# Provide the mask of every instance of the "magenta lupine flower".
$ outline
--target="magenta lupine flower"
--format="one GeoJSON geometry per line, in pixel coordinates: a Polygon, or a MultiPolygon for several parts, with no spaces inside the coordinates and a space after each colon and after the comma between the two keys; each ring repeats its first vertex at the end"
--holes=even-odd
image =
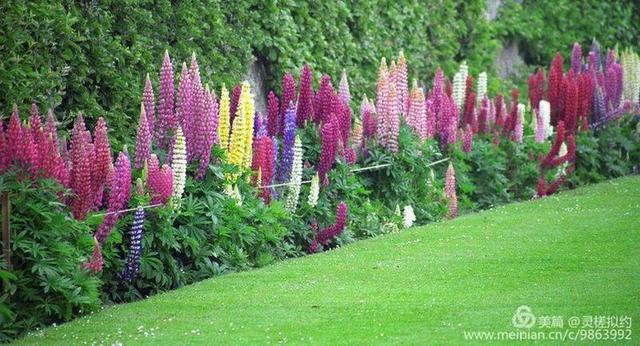
{"type": "Polygon", "coordinates": [[[270,91],[268,95],[267,108],[268,108],[267,113],[267,127],[269,136],[276,136],[279,132],[279,127],[280,123],[279,118],[279,102],[278,98],[273,91],[270,91]]]}
{"type": "Polygon", "coordinates": [[[351,133],[351,110],[349,106],[345,104],[338,104],[338,109],[335,114],[338,118],[339,124],[339,128],[341,135],[342,144],[343,148],[349,147],[349,141],[351,133]]]}
{"type": "Polygon", "coordinates": [[[470,124],[467,124],[462,135],[462,148],[465,153],[470,153],[473,147],[473,136],[474,134],[470,124]]]}
{"type": "Polygon", "coordinates": [[[623,70],[621,65],[614,60],[611,64],[607,64],[607,68],[605,74],[605,99],[608,110],[614,109],[619,107],[621,99],[622,93],[623,70]]]}
{"type": "Polygon", "coordinates": [[[72,165],[71,178],[71,187],[74,195],[71,199],[71,206],[73,217],[81,221],[85,218],[88,211],[92,209],[95,201],[94,190],[92,183],[92,163],[90,159],[89,146],[87,139],[86,130],[82,114],[79,114],[77,118],[72,131],[71,154],[72,165]]]}
{"type": "Polygon", "coordinates": [[[205,175],[209,165],[212,147],[217,140],[218,112],[218,104],[209,90],[205,90],[204,99],[205,103],[204,104],[203,116],[204,116],[202,129],[199,133],[203,136],[203,147],[198,149],[201,153],[200,160],[200,165],[196,175],[196,179],[202,179],[205,175]]]}
{"type": "Polygon", "coordinates": [[[291,74],[288,73],[283,76],[282,83],[281,108],[280,106],[280,121],[279,125],[280,135],[282,135],[284,131],[285,123],[285,114],[289,107],[290,103],[295,104],[296,100],[296,86],[294,78],[291,74]]]}
{"type": "Polygon", "coordinates": [[[103,199],[102,192],[107,182],[108,175],[109,175],[112,168],[112,157],[110,145],[107,133],[107,125],[104,118],[100,117],[96,123],[94,145],[94,161],[92,165],[92,178],[94,191],[96,192],[96,206],[101,208],[103,199]]]}
{"type": "Polygon", "coordinates": [[[391,85],[390,91],[388,95],[388,104],[389,112],[385,118],[386,141],[385,146],[386,149],[395,154],[398,150],[398,139],[400,124],[400,111],[398,108],[399,102],[398,104],[395,86],[391,85]]]}
{"type": "Polygon", "coordinates": [[[571,59],[571,68],[573,72],[576,76],[581,72],[582,66],[582,50],[580,45],[576,42],[573,46],[572,50],[571,59]]]}
{"type": "Polygon", "coordinates": [[[376,134],[377,127],[376,118],[374,115],[374,110],[372,105],[366,97],[362,100],[361,110],[363,133],[364,138],[369,139],[373,138],[376,134]]]}
{"type": "Polygon", "coordinates": [[[335,127],[336,123],[333,121],[325,121],[322,126],[321,133],[322,147],[318,164],[318,173],[323,185],[329,185],[328,173],[331,169],[335,160],[338,138],[335,127]]]}
{"type": "Polygon", "coordinates": [[[229,122],[231,127],[233,126],[233,122],[236,116],[237,111],[240,97],[242,90],[242,85],[240,84],[236,84],[232,91],[230,102],[230,122],[229,122]]]}
{"type": "Polygon", "coordinates": [[[131,165],[126,149],[118,155],[113,173],[113,176],[110,180],[110,190],[109,195],[108,210],[111,214],[106,215],[97,230],[95,236],[99,243],[104,243],[115,225],[120,215],[120,211],[126,208],[130,199],[131,187],[131,165]]]}
{"type": "Polygon", "coordinates": [[[489,100],[486,95],[485,95],[482,100],[478,117],[478,133],[483,134],[487,132],[488,128],[488,123],[487,125],[488,120],[489,110],[490,105],[489,100]]]}
{"type": "MultiPolygon", "coordinates": [[[[258,137],[258,152],[257,167],[260,171],[260,175],[261,181],[259,182],[260,186],[266,186],[270,185],[274,171],[273,163],[274,149],[274,143],[271,137],[265,136],[258,137]]],[[[271,199],[270,194],[270,188],[261,188],[261,196],[265,203],[269,203],[271,199]]]]}
{"type": "Polygon", "coordinates": [[[285,122],[283,132],[282,153],[279,166],[278,165],[277,181],[281,183],[289,182],[293,161],[296,132],[296,114],[294,105],[291,103],[287,109],[285,115],[285,122]]]}
{"type": "Polygon", "coordinates": [[[302,128],[307,120],[314,118],[314,108],[313,101],[314,93],[312,88],[313,80],[312,68],[307,64],[305,64],[301,72],[300,79],[300,90],[297,108],[297,118],[296,122],[298,127],[302,128]]]}
{"type": "Polygon", "coordinates": [[[155,124],[155,98],[152,83],[148,73],[145,79],[145,85],[143,93],[143,103],[144,107],[147,117],[147,122],[150,134],[153,135],[155,130],[154,126],[155,124]]]}
{"type": "Polygon", "coordinates": [[[133,222],[129,231],[130,242],[127,257],[127,264],[120,276],[124,280],[130,282],[137,276],[140,270],[140,260],[142,252],[142,241],[144,228],[145,212],[142,206],[138,206],[135,212],[133,222]]]}
{"type": "Polygon", "coordinates": [[[348,215],[348,209],[346,203],[343,201],[341,201],[337,208],[336,217],[334,224],[328,227],[317,233],[315,240],[320,244],[327,246],[333,238],[339,236],[344,230],[346,226],[348,215]]]}
{"type": "Polygon", "coordinates": [[[89,262],[85,263],[81,266],[83,270],[88,270],[94,273],[101,272],[104,264],[103,256],[101,252],[101,248],[100,244],[96,242],[92,255],[89,262]]]}
{"type": "Polygon", "coordinates": [[[445,149],[455,144],[456,140],[456,134],[459,117],[458,109],[455,104],[455,102],[451,96],[444,96],[441,111],[441,121],[442,123],[439,135],[440,143],[441,147],[445,149]]]}
{"type": "Polygon", "coordinates": [[[28,120],[29,127],[36,145],[43,145],[45,137],[40,114],[37,105],[33,102],[31,108],[30,116],[28,120]]]}
{"type": "Polygon", "coordinates": [[[350,105],[351,98],[349,85],[347,77],[346,70],[342,70],[341,80],[339,84],[339,91],[338,93],[343,103],[348,106],[350,105]]]}
{"type": "Polygon", "coordinates": [[[166,204],[173,192],[173,174],[170,166],[166,164],[160,168],[157,156],[152,154],[148,162],[148,172],[147,185],[151,198],[151,204],[166,204]]]}
{"type": "Polygon", "coordinates": [[[147,116],[145,111],[144,104],[142,104],[139,119],[137,131],[136,145],[135,152],[135,163],[134,167],[137,169],[141,169],[144,165],[146,161],[149,157],[151,153],[151,142],[152,140],[147,121],[147,116]]]}
{"type": "Polygon", "coordinates": [[[35,142],[30,128],[23,128],[22,133],[19,156],[22,163],[29,171],[32,179],[36,180],[39,167],[39,156],[38,149],[35,142]]]}
{"type": "Polygon", "coordinates": [[[160,74],[160,89],[158,105],[158,124],[155,135],[156,137],[156,141],[160,148],[167,149],[171,141],[171,139],[168,133],[177,127],[177,121],[174,112],[174,80],[172,64],[167,50],[165,52],[163,62],[160,74]]]}
{"type": "MultiPolygon", "coordinates": [[[[433,88],[431,93],[432,107],[432,113],[437,116],[440,112],[442,105],[444,101],[444,74],[442,70],[438,67],[435,74],[433,84],[433,88]]],[[[439,128],[435,130],[439,132],[439,128]]]]}
{"type": "Polygon", "coordinates": [[[194,94],[192,89],[193,85],[192,84],[190,72],[185,62],[183,64],[178,89],[178,93],[176,101],[176,114],[178,122],[182,127],[187,149],[187,160],[188,162],[192,161],[194,153],[194,137],[193,133],[194,115],[194,94]]]}
{"type": "Polygon", "coordinates": [[[7,156],[9,164],[10,165],[19,158],[20,152],[20,147],[23,129],[20,121],[18,109],[14,103],[12,114],[10,118],[7,130],[6,140],[7,144],[7,156]]]}
{"type": "Polygon", "coordinates": [[[50,108],[47,113],[47,118],[44,127],[45,137],[49,137],[53,138],[54,142],[58,143],[57,130],[57,123],[54,115],[52,110],[50,108]]]}
{"type": "Polygon", "coordinates": [[[324,74],[321,79],[320,86],[318,92],[319,101],[318,102],[318,107],[314,109],[316,118],[315,119],[316,123],[318,123],[330,121],[330,115],[334,112],[336,108],[336,104],[334,100],[335,96],[335,92],[331,82],[331,76],[324,74]]]}

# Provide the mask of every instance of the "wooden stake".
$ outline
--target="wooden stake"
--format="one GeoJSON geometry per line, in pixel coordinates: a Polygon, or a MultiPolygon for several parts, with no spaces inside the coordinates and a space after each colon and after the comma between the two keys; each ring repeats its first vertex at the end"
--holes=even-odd
{"type": "Polygon", "coordinates": [[[4,191],[6,192],[2,192],[2,230],[3,252],[4,258],[7,264],[8,270],[12,270],[11,257],[11,239],[9,218],[10,214],[9,192],[4,191]]]}

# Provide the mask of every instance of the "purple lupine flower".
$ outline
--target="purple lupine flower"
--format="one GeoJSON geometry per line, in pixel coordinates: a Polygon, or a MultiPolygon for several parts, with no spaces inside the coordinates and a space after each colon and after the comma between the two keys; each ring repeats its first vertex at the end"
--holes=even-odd
{"type": "Polygon", "coordinates": [[[605,119],[606,113],[606,109],[605,98],[601,87],[597,86],[594,93],[593,108],[593,115],[591,121],[590,127],[595,127],[605,119]]]}
{"type": "Polygon", "coordinates": [[[264,135],[263,136],[267,134],[266,128],[266,124],[264,122],[262,114],[259,112],[255,112],[254,116],[253,129],[253,136],[256,137],[260,135],[264,135]]]}
{"type": "Polygon", "coordinates": [[[286,114],[291,103],[296,103],[296,87],[294,77],[288,73],[283,76],[282,83],[281,108],[280,106],[280,121],[279,125],[280,135],[284,135],[283,134],[285,130],[286,114]]]}
{"type": "Polygon", "coordinates": [[[279,102],[278,98],[273,91],[270,91],[268,95],[268,99],[267,103],[268,107],[267,116],[267,124],[268,132],[269,136],[276,136],[279,132],[279,127],[280,123],[279,118],[279,102]]]}
{"type": "Polygon", "coordinates": [[[155,116],[155,98],[152,83],[150,79],[149,74],[147,74],[145,80],[145,85],[143,93],[143,103],[144,107],[147,117],[147,122],[150,134],[152,135],[154,134],[155,116]]]}
{"type": "Polygon", "coordinates": [[[141,104],[141,108],[138,125],[137,134],[135,154],[135,163],[134,167],[137,169],[141,169],[144,165],[146,161],[149,157],[151,153],[152,138],[149,132],[149,127],[147,121],[148,118],[145,111],[144,104],[141,104]]]}
{"type": "Polygon", "coordinates": [[[135,212],[133,222],[129,231],[130,242],[127,257],[127,265],[122,272],[121,276],[124,281],[130,282],[134,280],[140,271],[140,260],[143,246],[142,241],[144,229],[145,212],[142,206],[138,206],[135,212]]]}
{"type": "Polygon", "coordinates": [[[306,63],[303,67],[300,77],[300,91],[297,108],[297,117],[296,122],[298,127],[302,128],[307,120],[314,118],[314,107],[313,103],[314,93],[312,88],[313,76],[311,67],[306,63]]]}
{"type": "Polygon", "coordinates": [[[601,66],[601,62],[600,49],[598,42],[594,39],[591,46],[590,52],[593,52],[594,58],[594,66],[595,70],[600,70],[601,66]]]}
{"type": "Polygon", "coordinates": [[[581,47],[579,43],[575,42],[573,46],[571,57],[571,68],[573,72],[576,76],[581,72],[582,66],[582,51],[581,47]]]}
{"type": "Polygon", "coordinates": [[[164,149],[168,148],[171,141],[168,132],[176,128],[177,122],[174,112],[174,83],[173,70],[168,51],[165,51],[164,58],[160,74],[160,90],[158,106],[158,124],[155,135],[156,137],[156,141],[160,147],[164,149]]]}
{"type": "Polygon", "coordinates": [[[294,104],[290,103],[285,114],[285,121],[283,133],[282,153],[280,163],[278,167],[277,181],[281,183],[289,182],[293,161],[295,140],[296,134],[296,116],[294,104]]]}
{"type": "Polygon", "coordinates": [[[622,80],[623,70],[621,65],[614,60],[612,62],[607,64],[607,68],[605,74],[605,98],[607,109],[609,110],[617,108],[620,104],[622,93],[622,80]]]}

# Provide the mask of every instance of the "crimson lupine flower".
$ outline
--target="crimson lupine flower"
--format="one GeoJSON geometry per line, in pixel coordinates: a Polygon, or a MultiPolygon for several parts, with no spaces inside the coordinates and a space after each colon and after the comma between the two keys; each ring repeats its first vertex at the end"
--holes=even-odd
{"type": "Polygon", "coordinates": [[[488,130],[488,119],[490,107],[490,103],[489,100],[486,95],[485,95],[483,99],[482,100],[479,114],[478,119],[478,132],[479,134],[483,134],[487,132],[488,130]]]}
{"type": "Polygon", "coordinates": [[[495,99],[495,125],[498,127],[503,128],[505,123],[504,116],[502,116],[506,113],[505,108],[503,96],[502,94],[498,94],[495,99]]]}
{"type": "Polygon", "coordinates": [[[561,55],[558,52],[552,62],[550,69],[548,73],[548,82],[547,97],[551,106],[551,123],[555,125],[557,123],[560,109],[562,80],[563,80],[563,60],[561,55]]]}
{"type": "Polygon", "coordinates": [[[307,120],[314,119],[314,112],[313,101],[314,93],[312,88],[313,76],[311,67],[306,63],[303,67],[300,77],[300,91],[297,108],[297,118],[296,122],[298,127],[302,128],[307,120]]]}
{"type": "Polygon", "coordinates": [[[315,119],[316,123],[326,122],[330,120],[331,115],[335,112],[337,105],[334,100],[336,96],[334,89],[332,85],[330,76],[324,74],[321,78],[320,86],[318,92],[319,102],[318,107],[314,109],[316,118],[315,119]]]}
{"type": "Polygon", "coordinates": [[[155,135],[156,137],[156,141],[160,148],[167,149],[171,141],[168,131],[175,129],[177,122],[174,112],[174,80],[172,64],[167,50],[165,52],[163,62],[160,74],[160,89],[158,105],[158,124],[155,135]]]}
{"type": "MultiPolygon", "coordinates": [[[[273,163],[274,149],[275,151],[273,139],[267,136],[262,136],[258,138],[257,153],[257,161],[256,165],[260,172],[260,186],[266,186],[270,185],[274,171],[273,163]]],[[[261,188],[261,195],[265,203],[270,203],[270,188],[261,188]]]]}
{"type": "Polygon", "coordinates": [[[144,104],[142,104],[139,119],[137,133],[135,155],[135,163],[134,167],[137,169],[141,169],[144,165],[146,161],[149,157],[151,153],[151,142],[152,140],[150,132],[149,134],[148,118],[145,111],[144,104]]]}
{"type": "Polygon", "coordinates": [[[145,212],[142,206],[138,206],[135,212],[133,222],[129,232],[129,236],[130,240],[127,258],[127,265],[121,274],[122,279],[128,282],[133,281],[140,271],[140,260],[142,252],[142,241],[144,229],[145,212]]]}
{"type": "MultiPolygon", "coordinates": [[[[267,113],[267,127],[269,136],[276,136],[279,132],[279,127],[280,123],[279,118],[279,102],[278,98],[273,91],[270,91],[268,95],[267,108],[268,108],[267,113]]],[[[301,99],[302,97],[302,90],[301,92],[301,99]]],[[[300,108],[300,102],[299,105],[300,108]]]]}
{"type": "Polygon", "coordinates": [[[281,136],[284,132],[286,119],[285,118],[285,114],[289,107],[291,103],[295,104],[296,100],[296,86],[294,78],[291,74],[288,73],[283,76],[282,83],[281,108],[280,106],[280,126],[279,126],[281,136]]]}
{"type": "Polygon", "coordinates": [[[464,112],[462,122],[462,126],[469,124],[473,127],[476,127],[475,111],[476,107],[475,105],[476,97],[475,93],[471,90],[467,96],[466,95],[466,100],[464,106],[464,112]]]}
{"type": "Polygon", "coordinates": [[[567,134],[571,134],[575,133],[576,127],[577,116],[578,106],[578,91],[575,78],[571,78],[571,72],[570,76],[564,79],[563,84],[564,95],[563,106],[563,112],[564,112],[562,120],[564,123],[567,134]]]}
{"type": "Polygon", "coordinates": [[[467,153],[471,152],[473,145],[473,129],[472,129],[470,124],[467,124],[462,134],[462,148],[465,153],[467,153]]]}
{"type": "Polygon", "coordinates": [[[575,166],[575,155],[576,145],[574,136],[570,134],[565,137],[564,123],[560,121],[557,126],[556,137],[551,149],[547,156],[541,159],[540,166],[540,178],[537,185],[537,197],[541,197],[553,194],[563,184],[567,177],[573,170],[575,166]],[[556,175],[555,180],[548,185],[546,181],[546,177],[548,170],[566,163],[570,163],[563,171],[556,175]],[[567,144],[567,153],[562,156],[558,156],[563,142],[567,144]]]}
{"type": "Polygon", "coordinates": [[[237,84],[233,89],[230,101],[230,124],[232,127],[237,112],[239,101],[242,90],[242,86],[241,84],[237,84]]]}
{"type": "Polygon", "coordinates": [[[154,134],[155,116],[155,98],[152,83],[148,73],[145,79],[145,85],[143,93],[143,103],[144,107],[147,117],[147,122],[150,134],[152,135],[154,134]]]}
{"type": "Polygon", "coordinates": [[[579,93],[577,116],[581,127],[584,131],[588,130],[589,114],[592,104],[594,92],[594,84],[593,75],[589,73],[582,73],[579,78],[578,83],[578,95],[579,93]]]}
{"type": "Polygon", "coordinates": [[[529,75],[528,88],[528,93],[530,102],[533,109],[538,110],[540,100],[542,100],[544,96],[544,74],[542,69],[538,67],[537,73],[529,75]]]}
{"type": "Polygon", "coordinates": [[[373,106],[365,96],[362,102],[361,110],[363,133],[364,138],[369,139],[373,138],[375,136],[377,127],[373,106]]]}
{"type": "Polygon", "coordinates": [[[458,123],[459,116],[458,109],[455,104],[455,102],[451,96],[444,97],[441,109],[441,119],[442,123],[439,135],[440,143],[441,147],[444,149],[448,148],[456,143],[456,135],[458,123]]]}
{"type": "Polygon", "coordinates": [[[7,146],[7,156],[9,164],[10,165],[19,158],[20,150],[20,146],[22,134],[23,129],[20,120],[17,105],[14,104],[12,114],[10,118],[7,130],[6,140],[7,146]]]}
{"type": "Polygon", "coordinates": [[[573,46],[571,57],[571,68],[573,72],[576,76],[581,72],[582,66],[582,50],[580,45],[576,42],[573,46]]]}
{"type": "Polygon", "coordinates": [[[110,192],[109,191],[108,212],[111,214],[107,214],[98,228],[95,235],[97,240],[102,244],[108,237],[116,223],[120,215],[120,211],[126,207],[130,199],[131,187],[131,166],[129,157],[125,149],[119,155],[116,161],[112,177],[109,182],[110,192]]]}
{"type": "Polygon", "coordinates": [[[296,132],[296,116],[294,104],[292,102],[287,109],[285,115],[285,120],[283,132],[282,154],[279,166],[278,168],[277,181],[281,183],[289,182],[293,161],[296,132]]]}
{"type": "Polygon", "coordinates": [[[326,121],[322,126],[321,133],[322,147],[318,167],[318,173],[322,183],[325,186],[329,184],[328,173],[331,169],[335,160],[336,153],[337,149],[338,135],[339,132],[335,129],[336,123],[333,121],[326,121]]]}
{"type": "Polygon", "coordinates": [[[151,204],[166,204],[169,200],[173,191],[173,173],[170,166],[166,164],[160,168],[158,159],[155,154],[152,154],[148,162],[148,172],[147,185],[151,198],[151,204]]]}

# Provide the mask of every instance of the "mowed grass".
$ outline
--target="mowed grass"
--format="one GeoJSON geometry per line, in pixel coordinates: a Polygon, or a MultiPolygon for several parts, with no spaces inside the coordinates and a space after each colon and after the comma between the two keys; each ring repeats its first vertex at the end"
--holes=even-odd
{"type": "MultiPolygon", "coordinates": [[[[630,177],[576,190],[540,200],[514,204],[444,222],[402,231],[398,233],[358,242],[341,249],[279,263],[266,268],[222,276],[134,303],[115,306],[73,322],[45,330],[20,340],[18,344],[66,345],[87,343],[158,344],[208,344],[212,345],[285,343],[304,344],[454,344],[465,342],[463,331],[514,331],[512,316],[519,305],[529,305],[536,316],[564,316],[564,328],[550,330],[565,330],[570,316],[630,316],[633,320],[632,344],[640,341],[640,285],[640,177],[630,177]]],[[[532,330],[545,330],[535,325],[532,330]]]]}

